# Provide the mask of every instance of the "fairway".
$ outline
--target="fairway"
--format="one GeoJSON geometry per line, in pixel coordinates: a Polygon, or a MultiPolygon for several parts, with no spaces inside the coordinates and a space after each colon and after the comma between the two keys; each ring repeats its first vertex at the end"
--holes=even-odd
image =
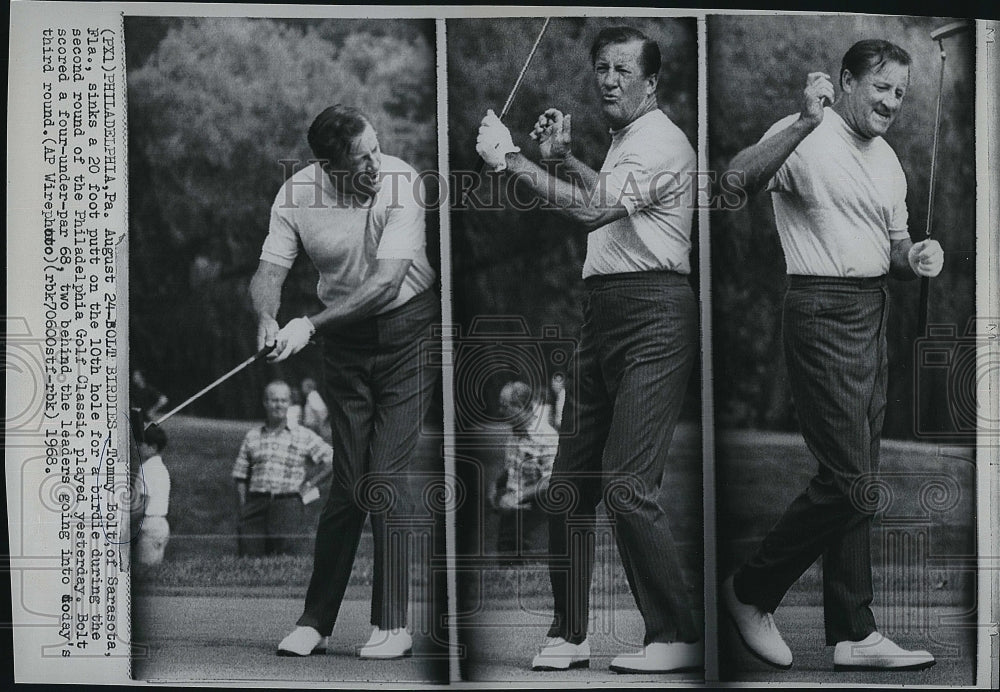
{"type": "MultiPolygon", "coordinates": [[[[817,562],[793,586],[774,615],[797,660],[791,671],[776,671],[757,662],[740,643],[728,621],[720,622],[720,670],[723,680],[830,682],[875,682],[921,684],[971,684],[974,663],[968,615],[975,607],[975,576],[966,569],[963,557],[975,553],[975,463],[970,458],[948,455],[934,445],[895,441],[882,441],[879,483],[871,488],[879,507],[872,539],[875,602],[871,605],[881,632],[914,648],[928,648],[939,663],[927,672],[884,678],[871,674],[832,675],[832,648],[824,647],[822,607],[822,571],[817,562]]],[[[804,489],[818,464],[797,434],[740,431],[717,436],[717,512],[718,584],[751,554],[763,536],[797,494],[804,489]]]]}
{"type": "MultiPolygon", "coordinates": [[[[427,669],[402,665],[387,671],[352,660],[350,653],[363,633],[371,581],[371,534],[366,529],[352,573],[343,622],[334,629],[341,650],[339,656],[290,664],[272,656],[271,648],[297,616],[312,565],[309,554],[251,559],[235,557],[235,504],[228,470],[249,423],[176,417],[169,422],[170,446],[165,457],[174,483],[170,515],[173,533],[165,564],[135,572],[136,619],[151,646],[147,659],[136,667],[156,679],[421,680],[427,669]],[[249,628],[239,602],[248,602],[268,619],[249,628]],[[239,634],[221,634],[236,627],[239,634]]],[[[972,681],[972,653],[965,613],[973,607],[973,577],[948,560],[974,549],[974,465],[967,459],[943,455],[931,445],[888,441],[882,444],[882,492],[886,498],[873,540],[876,598],[873,609],[882,630],[903,643],[929,647],[940,661],[932,670],[882,680],[832,674],[832,650],[822,642],[821,569],[815,564],[790,591],[776,615],[797,660],[792,670],[781,673],[762,666],[741,647],[728,622],[720,622],[718,634],[722,679],[819,682],[904,682],[910,684],[954,684],[972,681]],[[900,541],[915,537],[917,550],[900,550],[900,541]]],[[[496,516],[484,508],[482,492],[498,469],[495,438],[459,444],[457,470],[468,490],[455,523],[461,549],[456,556],[458,595],[455,621],[463,654],[462,673],[468,680],[543,682],[554,678],[531,673],[527,664],[544,637],[552,606],[546,565],[539,557],[514,566],[498,560],[495,549],[496,516]]],[[[716,472],[719,581],[748,554],[813,472],[816,463],[797,434],[742,432],[718,435],[716,472]]],[[[641,645],[641,624],[608,526],[599,529],[592,596],[593,670],[572,672],[565,680],[635,682],[607,672],[609,657],[641,645]]],[[[702,463],[698,429],[682,424],[677,431],[663,485],[663,504],[680,534],[701,537],[702,463]]],[[[694,600],[701,604],[703,551],[699,540],[682,543],[686,581],[694,600]]],[[[412,570],[415,594],[426,588],[426,571],[412,570]]],[[[431,440],[424,448],[426,460],[437,441],[431,440]]]]}

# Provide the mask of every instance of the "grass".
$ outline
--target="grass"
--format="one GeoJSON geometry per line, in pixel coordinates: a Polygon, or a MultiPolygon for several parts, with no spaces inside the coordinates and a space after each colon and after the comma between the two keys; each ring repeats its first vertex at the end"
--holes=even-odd
{"type": "MultiPolygon", "coordinates": [[[[877,516],[872,543],[876,592],[892,591],[937,603],[972,603],[974,581],[970,572],[947,568],[947,558],[975,554],[975,466],[973,461],[943,455],[936,445],[896,441],[882,442],[880,474],[886,506],[877,516]],[[910,552],[899,551],[900,539],[910,541],[910,552]]],[[[748,558],[768,529],[777,521],[783,511],[807,485],[818,464],[797,434],[738,431],[718,435],[716,441],[718,556],[719,574],[726,575],[748,558]]],[[[814,564],[790,593],[788,602],[813,602],[821,590],[821,570],[814,564]]]]}
{"type": "MultiPolygon", "coordinates": [[[[194,590],[296,597],[304,593],[311,567],[310,547],[301,555],[265,558],[236,558],[236,502],[229,474],[239,445],[252,423],[176,417],[164,426],[171,441],[164,455],[172,480],[170,519],[172,535],[164,564],[153,568],[135,567],[136,587],[161,594],[194,590]]],[[[886,441],[882,449],[882,472],[893,501],[882,515],[873,543],[877,586],[904,589],[935,602],[971,599],[972,575],[950,571],[942,562],[913,565],[901,571],[895,557],[886,562],[887,538],[906,533],[925,537],[925,558],[974,553],[974,465],[941,455],[932,445],[886,441]],[[935,496],[934,485],[944,489],[944,494],[935,496]]],[[[719,573],[724,575],[748,556],[787,505],[806,484],[817,465],[798,435],[742,431],[717,435],[717,512],[719,573]]],[[[455,471],[467,489],[466,500],[456,520],[460,557],[473,557],[477,567],[459,571],[458,582],[466,602],[527,600],[546,604],[550,598],[547,573],[541,560],[510,567],[495,561],[496,515],[482,510],[478,497],[498,473],[496,437],[459,441],[455,471]]],[[[702,464],[698,431],[693,425],[678,426],[663,486],[663,504],[682,552],[688,584],[698,599],[702,591],[702,464]]],[[[608,537],[607,542],[597,553],[595,587],[612,596],[629,593],[616,551],[608,537]]],[[[370,531],[365,528],[349,588],[363,594],[371,584],[372,547],[370,531]]],[[[814,565],[789,594],[788,603],[813,602],[820,591],[821,571],[814,565]]],[[[302,542],[310,546],[322,501],[310,504],[302,542]]],[[[429,440],[422,450],[422,462],[428,464],[437,441],[429,440]]],[[[415,587],[425,578],[415,569],[415,587]]]]}

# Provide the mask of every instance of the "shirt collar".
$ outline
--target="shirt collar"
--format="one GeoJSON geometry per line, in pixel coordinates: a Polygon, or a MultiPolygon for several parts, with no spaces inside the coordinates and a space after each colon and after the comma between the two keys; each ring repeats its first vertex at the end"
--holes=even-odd
{"type": "Polygon", "coordinates": [[[354,196],[344,195],[337,189],[330,177],[320,163],[313,164],[315,173],[321,177],[323,191],[332,198],[338,207],[361,209],[371,210],[375,206],[380,190],[366,201],[359,204],[354,196]]]}
{"type": "Polygon", "coordinates": [[[662,113],[659,108],[655,109],[642,115],[618,130],[608,129],[613,138],[624,136],[626,134],[637,126],[637,124],[651,117],[651,116],[655,117],[657,113],[662,113]]]}

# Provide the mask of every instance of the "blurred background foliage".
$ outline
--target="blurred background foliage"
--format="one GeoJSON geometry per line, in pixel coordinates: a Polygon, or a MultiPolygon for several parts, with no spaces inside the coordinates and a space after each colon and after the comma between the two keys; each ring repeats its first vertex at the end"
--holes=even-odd
{"type": "MultiPolygon", "coordinates": [[[[902,46],[912,55],[911,78],[902,111],[886,138],[898,156],[907,177],[910,234],[916,242],[925,236],[932,142],[940,64],[939,51],[928,33],[952,20],[918,17],[840,16],[715,16],[708,19],[709,168],[722,173],[738,150],[757,142],[771,124],[798,109],[807,73],[818,70],[831,75],[840,95],[837,76],[844,51],[863,38],[885,38],[902,46]]],[[[797,424],[783,360],[780,318],[786,271],[768,194],[753,197],[745,210],[711,212],[711,243],[714,389],[716,426],[796,430],[797,424]]],[[[931,282],[930,323],[948,323],[961,337],[975,311],[975,233],[974,62],[972,32],[948,39],[936,184],[933,234],[946,250],[944,273],[931,282]]],[[[914,407],[921,407],[920,428],[952,429],[946,388],[949,373],[915,372],[914,358],[919,282],[891,281],[888,331],[890,368],[886,437],[913,438],[915,427],[914,407]]]]}
{"type": "MultiPolygon", "coordinates": [[[[270,205],[285,178],[312,158],[305,137],[310,122],[324,107],[340,102],[358,106],[373,119],[384,152],[401,157],[419,170],[436,169],[435,22],[402,20],[301,20],[127,17],[124,24],[127,51],[130,238],[130,351],[132,366],[143,368],[151,382],[176,404],[256,351],[256,324],[247,292],[268,226],[270,205]]],[[[266,380],[279,375],[295,381],[319,371],[318,353],[313,346],[288,363],[247,370],[232,384],[218,388],[188,410],[227,419],[260,416],[260,391],[266,380]]],[[[285,286],[279,322],[318,308],[315,269],[304,255],[298,259],[285,286]]],[[[437,268],[440,256],[437,213],[428,213],[428,256],[437,268]]]]}
{"type": "MultiPolygon", "coordinates": [[[[500,188],[498,199],[485,182],[473,194],[487,202],[498,202],[495,209],[453,209],[451,219],[454,318],[467,337],[476,317],[517,316],[533,339],[542,336],[544,327],[557,327],[562,339],[575,339],[579,332],[583,294],[582,270],[587,238],[578,225],[550,211],[512,209],[507,196],[513,191],[500,188]]],[[[658,43],[663,59],[658,88],[659,107],[686,133],[693,147],[697,142],[697,27],[694,19],[604,18],[554,18],[541,41],[505,121],[522,152],[537,162],[539,149],[527,136],[539,114],[551,106],[572,115],[573,154],[598,171],[609,148],[610,136],[600,110],[599,92],[590,62],[589,49],[601,28],[625,24],[641,30],[658,43]]],[[[499,113],[544,22],[539,18],[448,20],[447,27],[450,171],[474,171],[479,163],[474,144],[480,122],[488,107],[499,113]]],[[[459,402],[479,398],[487,408],[494,406],[499,387],[517,374],[507,369],[482,386],[486,390],[457,394],[459,402]]],[[[699,385],[693,376],[685,418],[697,418],[699,385]]],[[[691,252],[693,269],[697,270],[697,243],[691,252]]]]}
{"type": "MultiPolygon", "coordinates": [[[[325,106],[341,101],[357,104],[374,119],[384,149],[423,170],[436,168],[435,27],[431,21],[125,18],[128,75],[129,121],[131,359],[176,403],[253,352],[255,326],[247,295],[274,194],[288,173],[281,160],[304,162],[311,157],[304,136],[311,118],[325,106]]],[[[757,140],[772,122],[796,110],[806,73],[817,69],[836,76],[843,51],[861,37],[885,36],[899,43],[912,54],[911,84],[902,113],[887,137],[907,173],[911,234],[918,239],[924,231],[939,57],[928,32],[948,20],[916,17],[716,16],[709,19],[709,161],[711,170],[725,171],[734,153],[757,140]]],[[[795,430],[797,425],[786,379],[780,342],[780,308],[785,270],[768,197],[761,194],[743,210],[711,212],[715,413],[720,426],[795,430]]],[[[513,210],[501,199],[497,210],[455,210],[451,213],[453,314],[466,335],[474,317],[512,315],[522,318],[530,336],[554,325],[565,340],[578,334],[583,286],[580,276],[587,239],[572,223],[551,212],[513,210]]],[[[971,36],[949,39],[939,155],[934,232],[947,251],[945,272],[932,283],[930,322],[948,322],[960,336],[974,312],[975,246],[974,72],[971,36]]],[[[485,109],[500,110],[542,23],[531,19],[451,20],[447,23],[450,163],[452,172],[477,168],[473,141],[485,109]]],[[[574,114],[574,154],[597,169],[610,142],[599,108],[588,53],[597,31],[622,19],[553,18],[507,118],[516,142],[533,158],[538,150],[526,135],[539,112],[551,106],[574,114]]],[[[915,407],[922,407],[921,419],[948,428],[947,373],[914,399],[914,347],[918,283],[893,282],[889,329],[891,369],[887,436],[913,437],[915,407]]],[[[696,24],[693,20],[628,18],[627,22],[658,40],[664,58],[659,85],[659,104],[695,144],[698,138],[696,24]]],[[[273,375],[297,379],[319,371],[318,355],[311,346],[293,363],[248,370],[195,405],[191,412],[236,419],[260,415],[258,389],[273,375]]],[[[316,308],[314,268],[301,256],[285,285],[281,320],[316,308]]],[[[428,213],[428,253],[435,266],[439,259],[437,213],[428,213]]],[[[698,383],[694,377],[685,416],[696,419],[698,383]]],[[[492,390],[474,393],[488,407],[496,400],[492,390]]]]}

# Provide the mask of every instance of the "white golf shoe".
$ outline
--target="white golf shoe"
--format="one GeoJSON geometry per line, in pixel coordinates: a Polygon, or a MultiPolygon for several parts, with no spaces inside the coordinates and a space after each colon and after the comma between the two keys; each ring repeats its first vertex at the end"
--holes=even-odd
{"type": "Polygon", "coordinates": [[[932,654],[925,650],[905,650],[878,632],[874,632],[859,642],[845,641],[837,643],[834,652],[834,669],[840,671],[918,670],[929,668],[936,663],[932,654]]]}
{"type": "Polygon", "coordinates": [[[328,638],[321,635],[316,629],[306,626],[298,626],[278,644],[277,655],[295,657],[307,656],[314,653],[325,653],[328,638]]]}
{"type": "Polygon", "coordinates": [[[404,628],[385,630],[375,627],[367,643],[358,649],[358,658],[387,660],[407,657],[412,654],[412,638],[408,631],[404,628]]]}
{"type": "Polygon", "coordinates": [[[765,663],[780,669],[789,669],[792,664],[792,653],[780,634],[774,622],[773,615],[755,606],[740,602],[735,593],[733,585],[733,579],[731,575],[722,585],[723,602],[743,642],[750,652],[765,663]]]}
{"type": "Polygon", "coordinates": [[[619,673],[666,673],[696,670],[704,667],[704,653],[703,642],[692,643],[676,642],[669,643],[655,642],[645,646],[642,650],[636,653],[619,655],[613,659],[609,667],[613,671],[619,673]]]}
{"type": "Polygon", "coordinates": [[[532,661],[532,671],[559,671],[574,668],[589,668],[590,651],[589,642],[585,640],[579,644],[571,644],[561,637],[547,639],[545,644],[532,661]]]}

